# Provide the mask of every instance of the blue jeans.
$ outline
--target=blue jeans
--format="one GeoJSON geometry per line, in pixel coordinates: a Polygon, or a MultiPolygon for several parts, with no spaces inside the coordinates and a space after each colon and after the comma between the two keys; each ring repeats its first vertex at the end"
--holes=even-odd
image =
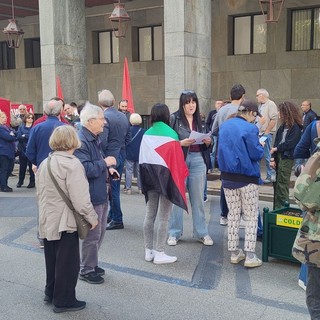
{"type": "MultiPolygon", "coordinates": [[[[193,222],[193,231],[194,237],[199,238],[203,237],[208,235],[208,230],[206,225],[205,216],[204,205],[203,192],[205,187],[206,173],[206,166],[203,159],[201,152],[193,152],[187,154],[186,163],[189,170],[189,175],[186,180],[186,185],[189,195],[191,206],[193,222]]],[[[180,238],[183,232],[183,209],[175,205],[174,204],[169,222],[169,229],[168,231],[169,235],[178,239],[180,238]]]]}
{"type": "Polygon", "coordinates": [[[137,185],[139,190],[141,190],[141,189],[140,170],[138,161],[126,160],[125,171],[125,188],[127,189],[131,189],[132,183],[132,177],[135,170],[137,177],[137,185]]]}
{"type": "Polygon", "coordinates": [[[221,186],[220,193],[220,203],[221,215],[222,217],[227,218],[229,210],[227,204],[225,196],[224,190],[221,186]]]}
{"type": "Polygon", "coordinates": [[[273,172],[275,175],[274,171],[275,170],[270,167],[270,160],[271,156],[270,152],[272,144],[272,134],[269,133],[269,134],[263,136],[267,136],[267,138],[265,141],[264,151],[264,155],[266,166],[267,174],[266,178],[270,180],[273,172]]]}
{"type": "MultiPolygon", "coordinates": [[[[110,210],[108,216],[110,219],[116,222],[122,223],[123,221],[123,215],[121,210],[120,197],[120,183],[121,179],[117,180],[112,180],[112,178],[110,183],[111,187],[111,191],[110,210]]],[[[121,177],[124,167],[124,160],[125,160],[121,154],[120,153],[117,163],[118,164],[116,168],[121,177]]]]}
{"type": "Polygon", "coordinates": [[[216,168],[215,163],[216,165],[216,158],[217,142],[217,136],[213,136],[213,141],[214,143],[212,148],[212,152],[210,153],[210,157],[212,170],[216,168]]]}

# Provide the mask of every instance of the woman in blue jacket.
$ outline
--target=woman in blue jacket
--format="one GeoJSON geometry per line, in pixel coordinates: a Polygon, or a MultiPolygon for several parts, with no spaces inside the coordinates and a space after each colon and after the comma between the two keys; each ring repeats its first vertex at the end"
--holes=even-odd
{"type": "Polygon", "coordinates": [[[218,158],[219,168],[221,172],[222,186],[224,190],[229,211],[228,216],[228,249],[231,253],[231,263],[236,264],[245,259],[244,266],[249,268],[261,266],[262,262],[255,254],[257,232],[258,216],[258,203],[259,191],[258,186],[261,182],[260,173],[260,162],[264,153],[264,142],[260,143],[258,133],[258,129],[253,123],[257,116],[261,116],[258,111],[258,107],[255,102],[246,100],[240,106],[237,115],[233,118],[226,121],[222,124],[219,130],[218,158]],[[245,233],[244,252],[239,247],[239,229],[241,214],[246,222],[245,233]]]}
{"type": "Polygon", "coordinates": [[[20,166],[19,171],[19,180],[17,184],[17,188],[19,188],[23,185],[27,168],[28,166],[30,179],[27,188],[35,188],[35,177],[34,173],[32,169],[32,165],[31,161],[27,158],[26,153],[26,149],[30,133],[31,128],[33,124],[34,119],[34,115],[28,112],[23,119],[23,123],[19,127],[17,133],[18,146],[19,154],[19,162],[20,166]]]}
{"type": "Polygon", "coordinates": [[[7,120],[7,116],[4,112],[0,111],[0,188],[2,192],[11,192],[14,190],[8,186],[8,179],[12,170],[14,164],[15,152],[15,143],[16,139],[14,131],[9,128],[6,124],[7,120]]]}

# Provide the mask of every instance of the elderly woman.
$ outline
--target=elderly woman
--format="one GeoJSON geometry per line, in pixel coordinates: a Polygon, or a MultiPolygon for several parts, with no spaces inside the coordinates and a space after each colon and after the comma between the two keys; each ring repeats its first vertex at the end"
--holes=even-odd
{"type": "MultiPolygon", "coordinates": [[[[45,296],[44,301],[54,303],[53,311],[57,313],[69,311],[76,311],[85,308],[86,303],[76,299],[75,289],[77,282],[80,265],[79,242],[76,223],[72,210],[70,210],[56,188],[48,173],[48,158],[41,163],[36,175],[37,191],[39,210],[39,236],[44,239],[44,248],[46,267],[46,279],[45,296]]],[[[49,156],[51,161],[51,170],[59,186],[70,199],[76,211],[80,213],[91,224],[93,229],[98,225],[98,218],[90,199],[89,186],[84,169],[81,163],[73,154],[76,149],[80,147],[80,142],[74,128],[70,126],[59,126],[53,132],[48,143],[53,151],[49,156]]]]}
{"type": "Polygon", "coordinates": [[[31,128],[33,124],[34,119],[34,115],[30,113],[26,113],[22,120],[22,124],[19,127],[17,133],[18,146],[19,154],[19,180],[17,184],[17,188],[19,188],[23,185],[25,177],[27,166],[29,169],[29,183],[27,188],[35,188],[35,177],[34,173],[32,169],[32,165],[31,161],[27,158],[26,153],[26,149],[29,138],[31,128]]]}
{"type": "Polygon", "coordinates": [[[8,179],[14,165],[15,151],[15,143],[16,139],[14,131],[9,128],[6,124],[7,120],[7,116],[4,112],[0,111],[0,186],[2,192],[11,192],[14,190],[8,186],[8,179]]]}
{"type": "Polygon", "coordinates": [[[130,122],[131,126],[130,128],[131,138],[130,142],[126,146],[126,151],[125,174],[125,191],[127,194],[131,194],[132,178],[133,174],[136,173],[137,179],[137,185],[140,194],[141,192],[141,185],[139,165],[139,158],[140,146],[143,135],[146,131],[140,127],[142,120],[141,116],[137,113],[133,113],[130,117],[130,122]]]}

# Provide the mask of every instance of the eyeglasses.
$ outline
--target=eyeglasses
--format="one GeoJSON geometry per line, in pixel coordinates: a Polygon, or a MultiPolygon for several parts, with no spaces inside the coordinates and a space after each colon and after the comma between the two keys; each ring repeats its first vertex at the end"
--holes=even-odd
{"type": "Polygon", "coordinates": [[[195,94],[195,91],[191,90],[184,90],[180,93],[185,95],[190,94],[195,94]]]}
{"type": "Polygon", "coordinates": [[[27,117],[27,119],[34,119],[32,118],[34,117],[31,116],[27,117]]]}

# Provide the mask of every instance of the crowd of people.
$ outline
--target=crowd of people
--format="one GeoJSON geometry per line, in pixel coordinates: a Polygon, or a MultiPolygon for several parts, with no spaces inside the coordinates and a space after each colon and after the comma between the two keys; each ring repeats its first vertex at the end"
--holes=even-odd
{"type": "Polygon", "coordinates": [[[246,99],[245,88],[239,83],[230,89],[230,100],[218,99],[205,120],[201,117],[199,100],[194,90],[185,90],[180,93],[178,110],[170,115],[169,109],[165,104],[157,103],[151,108],[150,127],[147,131],[141,127],[142,119],[140,114],[128,112],[128,100],[122,99],[117,106],[112,92],[105,89],[98,93],[98,106],[88,103],[78,106],[73,102],[66,104],[58,97],[52,98],[44,107],[44,115],[36,121],[32,113],[28,113],[22,104],[19,108],[19,113],[8,127],[6,114],[0,111],[0,183],[2,192],[13,192],[8,183],[17,155],[19,159],[19,178],[16,187],[21,188],[24,184],[27,168],[29,173],[28,189],[37,186],[39,210],[39,224],[38,239],[45,253],[47,275],[44,301],[53,303],[54,312],[76,311],[85,308],[85,302],[76,299],[75,289],[78,278],[91,284],[103,284],[105,271],[98,264],[98,255],[106,230],[124,229],[124,215],[121,208],[121,176],[125,174],[124,193],[132,195],[132,177],[136,176],[138,192],[144,195],[146,203],[146,214],[143,227],[145,255],[145,261],[157,264],[172,264],[179,258],[165,254],[165,245],[176,246],[183,235],[183,211],[190,211],[193,222],[193,237],[207,246],[212,246],[214,242],[208,230],[204,206],[206,198],[207,174],[211,172],[220,174],[221,183],[220,204],[221,212],[220,225],[228,227],[228,249],[231,263],[237,264],[244,260],[244,267],[251,268],[262,266],[262,262],[255,253],[257,237],[261,231],[261,220],[259,210],[259,185],[272,183],[274,190],[274,209],[281,208],[289,198],[289,186],[292,169],[304,163],[316,149],[313,139],[319,137],[320,125],[309,101],[303,101],[300,108],[288,100],[276,105],[270,98],[267,89],[259,88],[256,93],[256,101],[246,99]],[[59,186],[68,196],[74,207],[92,226],[87,237],[79,243],[76,223],[72,212],[47,174],[49,157],[53,173],[59,186]],[[239,248],[239,230],[243,221],[245,229],[244,249],[239,248]],[[263,158],[266,166],[266,177],[262,180],[260,163],[263,158]],[[156,216],[159,220],[158,227],[155,232],[156,216]],[[189,207],[186,195],[186,190],[189,196],[189,207]]]}

